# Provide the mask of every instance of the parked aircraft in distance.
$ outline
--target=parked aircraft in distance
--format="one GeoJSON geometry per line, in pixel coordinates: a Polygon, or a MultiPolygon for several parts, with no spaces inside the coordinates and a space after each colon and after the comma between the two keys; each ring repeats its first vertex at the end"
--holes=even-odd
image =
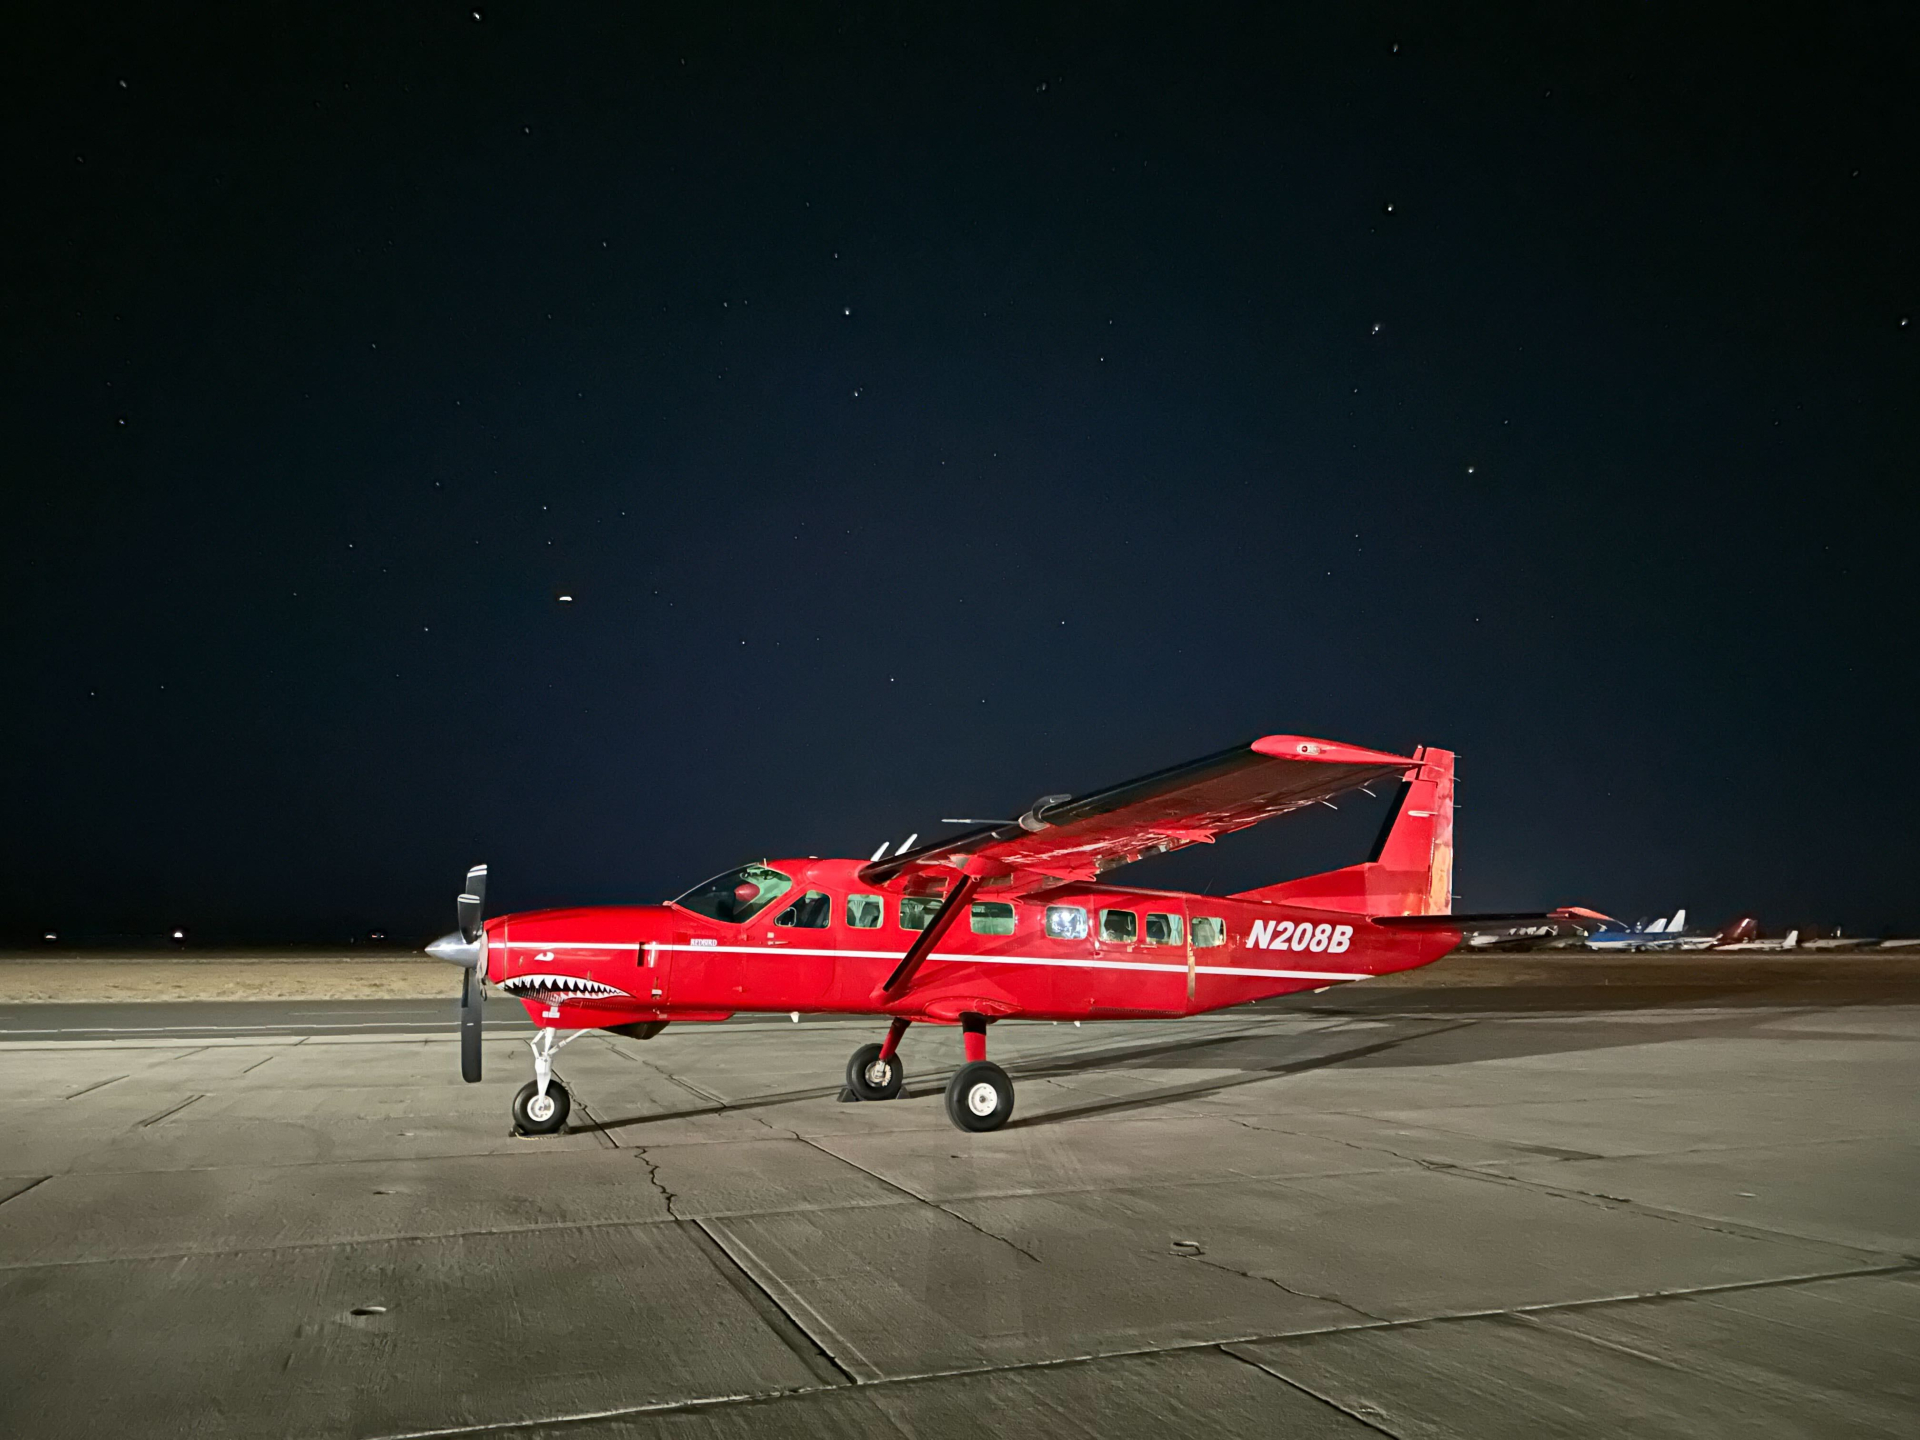
{"type": "Polygon", "coordinates": [[[1880,947],[1884,942],[1874,938],[1846,937],[1840,928],[1836,927],[1832,934],[1824,936],[1813,934],[1799,941],[1799,948],[1806,950],[1853,950],[1880,947]]]}
{"type": "Polygon", "coordinates": [[[1627,928],[1614,921],[1611,926],[1587,934],[1583,943],[1587,949],[1625,951],[1686,951],[1722,948],[1750,939],[1757,934],[1757,927],[1752,917],[1743,917],[1719,932],[1690,934],[1686,930],[1686,909],[1680,908],[1671,919],[1659,918],[1627,928]]]}
{"type": "Polygon", "coordinates": [[[553,1069],[556,1050],[589,1029],[646,1040],[674,1021],[720,1021],[739,1011],[869,1014],[889,1020],[884,1039],[857,1048],[846,1065],[846,1091],[861,1101],[893,1100],[903,1092],[902,1040],[913,1022],[958,1026],[966,1060],[944,1089],[948,1117],[965,1131],[997,1130],[1012,1114],[1013,1082],[986,1055],[992,1021],[1176,1017],[1410,969],[1439,959],[1477,929],[1572,921],[1573,913],[1452,915],[1454,754],[1421,746],[1410,757],[1294,735],[1273,735],[1081,797],[1046,795],[1014,820],[985,822],[956,836],[864,860],[807,858],[755,860],[701,883],[669,903],[539,911],[483,919],[486,866],[474,867],[457,902],[459,929],[430,945],[429,953],[464,966],[460,1053],[464,1079],[479,1080],[482,985],[491,983],[522,1001],[534,1023],[534,1078],[514,1097],[513,1118],[524,1133],[554,1133],[566,1123],[571,1097],[553,1069]],[[1400,787],[1369,858],[1360,864],[1223,897],[1126,886],[1104,879],[1114,868],[1245,828],[1385,779],[1400,787]]]}
{"type": "Polygon", "coordinates": [[[1796,929],[1788,931],[1784,937],[1764,938],[1759,936],[1757,931],[1743,938],[1715,946],[1715,950],[1742,951],[1783,951],[1795,949],[1798,944],[1800,932],[1796,929]]]}
{"type": "Polygon", "coordinates": [[[1538,923],[1520,923],[1501,929],[1490,928],[1468,935],[1464,942],[1466,948],[1477,951],[1511,951],[1577,947],[1586,935],[1610,928],[1621,929],[1621,922],[1599,912],[1579,907],[1562,907],[1549,921],[1538,923]]]}

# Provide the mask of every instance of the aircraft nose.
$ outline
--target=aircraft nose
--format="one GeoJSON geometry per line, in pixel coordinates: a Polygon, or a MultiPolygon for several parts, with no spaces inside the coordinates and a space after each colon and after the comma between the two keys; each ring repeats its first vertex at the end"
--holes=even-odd
{"type": "Polygon", "coordinates": [[[469,942],[460,932],[456,931],[444,935],[427,946],[425,952],[437,959],[457,964],[469,969],[475,969],[484,953],[485,941],[484,935],[469,942]]]}

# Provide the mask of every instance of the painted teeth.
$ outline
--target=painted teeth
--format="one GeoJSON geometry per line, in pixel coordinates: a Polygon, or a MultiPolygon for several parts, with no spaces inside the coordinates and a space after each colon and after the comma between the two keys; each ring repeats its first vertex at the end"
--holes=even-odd
{"type": "Polygon", "coordinates": [[[624,995],[626,992],[590,979],[560,974],[527,974],[507,978],[501,982],[501,989],[513,994],[553,994],[582,998],[604,998],[624,995]]]}

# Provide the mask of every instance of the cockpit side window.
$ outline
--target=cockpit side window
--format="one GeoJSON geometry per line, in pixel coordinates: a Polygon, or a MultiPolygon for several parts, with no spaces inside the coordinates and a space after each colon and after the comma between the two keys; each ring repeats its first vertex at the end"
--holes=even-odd
{"type": "Polygon", "coordinates": [[[876,929],[882,925],[884,912],[884,900],[880,895],[860,894],[851,894],[846,899],[846,920],[849,927],[863,929],[876,929]]]}
{"type": "Polygon", "coordinates": [[[747,865],[724,873],[688,891],[672,903],[687,911],[729,924],[745,924],[786,893],[793,883],[791,877],[764,865],[747,865]]]}
{"type": "Polygon", "coordinates": [[[779,914],[774,921],[776,926],[807,929],[826,929],[831,922],[832,900],[825,892],[809,891],[779,914]]]}

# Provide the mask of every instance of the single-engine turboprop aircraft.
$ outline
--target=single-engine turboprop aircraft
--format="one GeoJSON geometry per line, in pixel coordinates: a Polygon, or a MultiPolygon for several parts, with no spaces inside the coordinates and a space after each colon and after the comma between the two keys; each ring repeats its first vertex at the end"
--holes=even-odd
{"type": "Polygon", "coordinates": [[[884,1039],[857,1048],[846,1065],[846,1089],[860,1101],[892,1100],[903,1091],[902,1039],[913,1022],[959,1026],[966,1060],[945,1089],[947,1114],[964,1131],[994,1131],[1010,1118],[1015,1094],[1007,1074],[987,1058],[987,1026],[1000,1019],[1072,1020],[1185,1016],[1305,989],[1354,982],[1431,963],[1481,928],[1570,920],[1575,914],[1452,916],[1454,754],[1424,746],[1408,757],[1293,735],[1270,736],[1081,797],[1046,795],[1016,820],[983,823],[944,840],[859,859],[773,859],[737,867],[664,904],[533,911],[483,920],[486,866],[474,867],[456,904],[460,929],[429,946],[429,953],[464,966],[461,1029],[463,1078],[479,1081],[483,982],[520,998],[534,1022],[534,1077],[513,1100],[514,1121],[525,1133],[555,1133],[567,1120],[571,1097],[552,1069],[556,1049],[590,1029],[648,1040],[671,1022],[723,1020],[738,1011],[869,1014],[890,1020],[884,1039]],[[1220,836],[1374,783],[1398,779],[1398,793],[1368,860],[1357,865],[1222,897],[1129,887],[1102,879],[1116,867],[1220,836]]]}

